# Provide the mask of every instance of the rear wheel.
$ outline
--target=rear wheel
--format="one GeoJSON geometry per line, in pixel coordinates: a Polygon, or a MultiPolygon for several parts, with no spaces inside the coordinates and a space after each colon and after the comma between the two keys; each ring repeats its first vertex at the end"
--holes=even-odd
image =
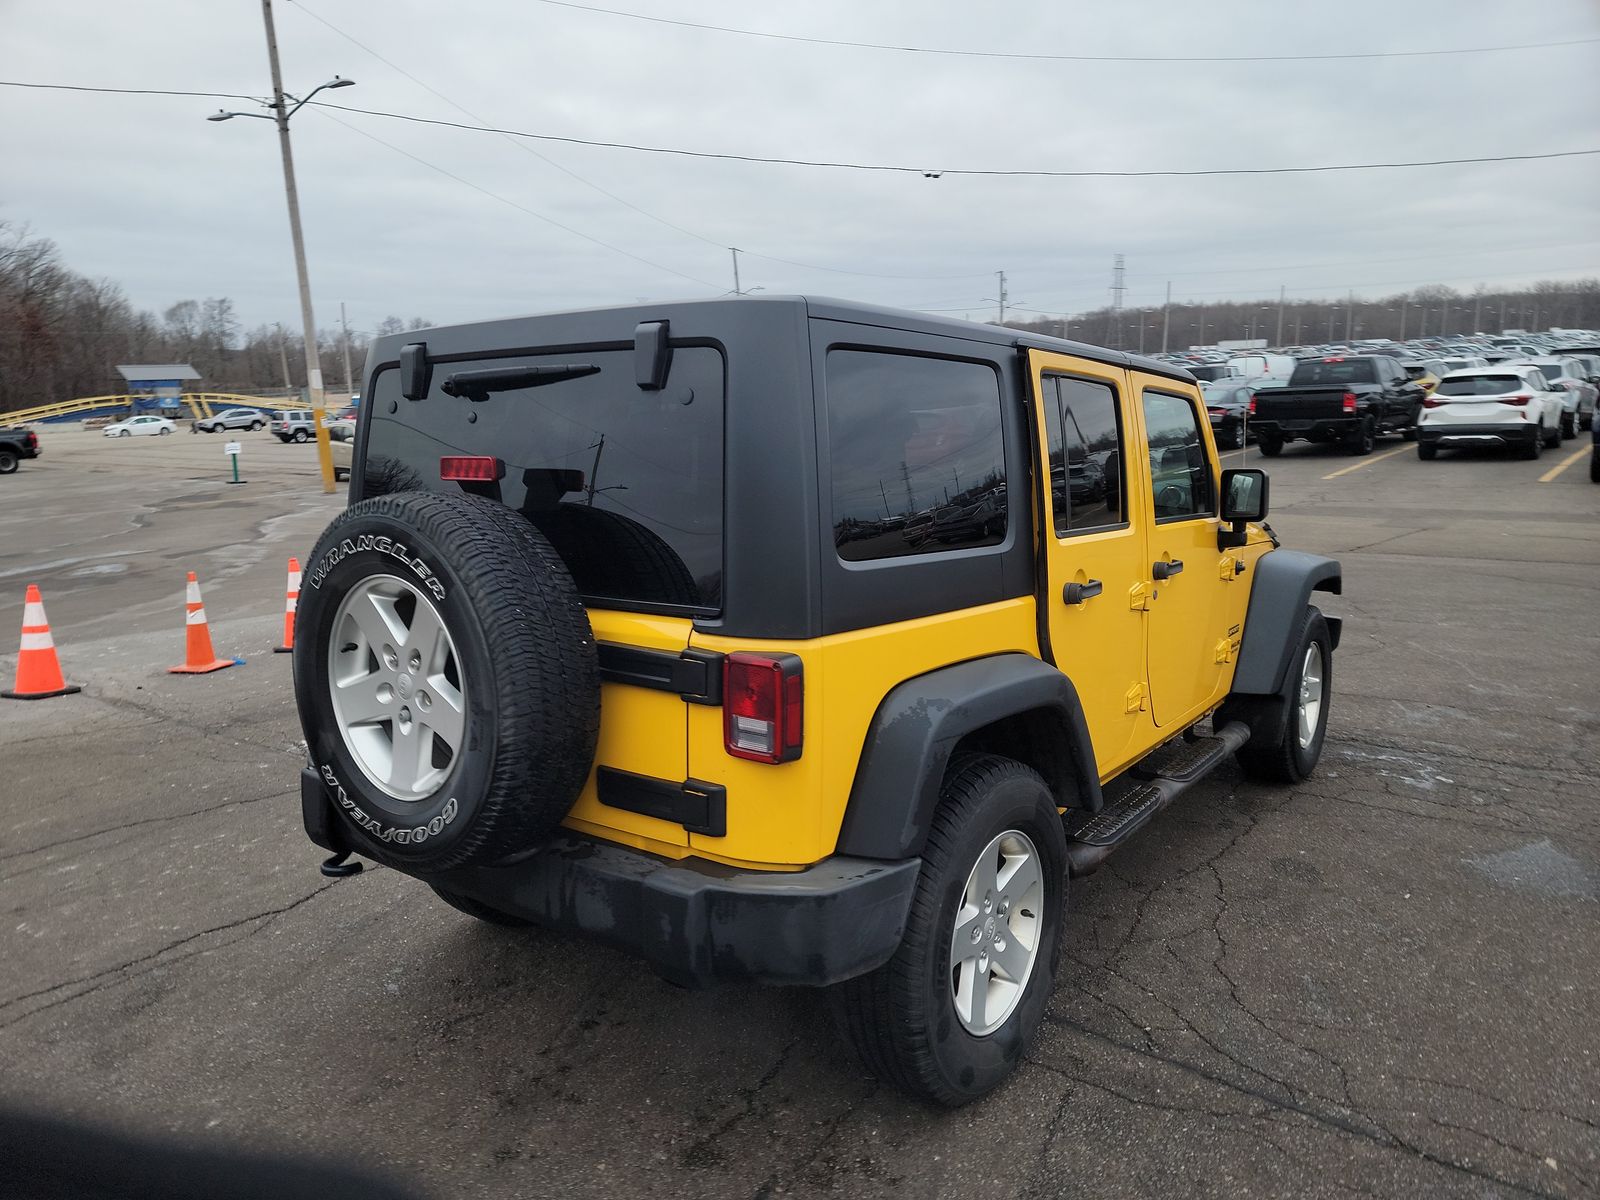
{"type": "Polygon", "coordinates": [[[1257,444],[1262,456],[1273,457],[1280,455],[1284,445],[1284,441],[1281,436],[1274,434],[1259,434],[1257,444]]]}
{"type": "Polygon", "coordinates": [[[1426,461],[1434,460],[1437,456],[1438,451],[1438,447],[1436,443],[1428,443],[1419,441],[1417,444],[1417,451],[1419,459],[1426,461]]]}
{"type": "Polygon", "coordinates": [[[1376,426],[1374,418],[1368,417],[1361,421],[1356,431],[1346,440],[1345,447],[1353,455],[1364,456],[1372,453],[1376,442],[1376,426]]]}
{"type": "Polygon", "coordinates": [[[1544,441],[1545,448],[1557,449],[1561,445],[1563,434],[1559,423],[1552,426],[1545,432],[1544,441]]]}
{"type": "Polygon", "coordinates": [[[171,429],[164,427],[157,431],[159,436],[165,436],[171,433],[171,429]]]}
{"type": "Polygon", "coordinates": [[[1569,411],[1562,413],[1560,428],[1560,439],[1569,440],[1575,437],[1577,433],[1577,413],[1569,411]]]}
{"type": "Polygon", "coordinates": [[[308,436],[305,430],[301,429],[294,432],[292,436],[292,440],[297,443],[303,443],[308,440],[308,436]]]}
{"type": "Polygon", "coordinates": [[[1011,759],[981,754],[952,763],[926,845],[916,891],[900,948],[884,967],[834,988],[829,998],[839,1024],[870,1071],[919,1099],[950,1106],[971,1102],[1005,1081],[1021,1060],[1042,1020],[1058,965],[1067,880],[1065,840],[1054,797],[1036,772],[1011,759]]]}
{"type": "Polygon", "coordinates": [[[20,461],[19,457],[14,451],[0,449],[0,475],[13,473],[18,470],[20,461]]]}
{"type": "Polygon", "coordinates": [[[1278,736],[1270,742],[1258,742],[1254,737],[1235,755],[1243,772],[1252,779],[1268,782],[1295,784],[1312,774],[1321,756],[1328,721],[1332,677],[1331,638],[1326,621],[1315,606],[1307,606],[1289,666],[1288,709],[1278,736]]]}

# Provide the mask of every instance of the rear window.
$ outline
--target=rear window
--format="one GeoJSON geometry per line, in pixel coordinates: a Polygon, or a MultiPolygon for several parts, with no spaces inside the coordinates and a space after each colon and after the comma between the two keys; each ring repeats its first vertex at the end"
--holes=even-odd
{"type": "Polygon", "coordinates": [[[1560,364],[1536,364],[1541,372],[1547,380],[1553,381],[1562,377],[1563,369],[1560,364]]]}
{"type": "Polygon", "coordinates": [[[1001,425],[1001,392],[994,368],[965,361],[837,348],[827,354],[826,377],[834,539],[841,560],[863,561],[1000,544],[1005,539],[1008,505],[1001,425]]]}
{"type": "Polygon", "coordinates": [[[568,349],[558,355],[509,357],[434,365],[429,396],[420,404],[401,399],[398,370],[380,373],[365,419],[370,424],[364,469],[364,496],[411,489],[485,494],[523,513],[548,538],[565,563],[586,603],[593,607],[711,614],[722,607],[724,364],[721,352],[710,347],[674,347],[668,386],[658,393],[637,387],[633,351],[568,349]],[[443,383],[459,372],[552,364],[583,364],[600,368],[592,374],[545,384],[493,391],[480,403],[442,392],[443,383]],[[505,467],[498,483],[461,483],[440,480],[440,457],[450,455],[495,455],[505,467]]]}
{"type": "Polygon", "coordinates": [[[1376,382],[1376,367],[1370,359],[1360,358],[1335,358],[1326,360],[1315,360],[1297,365],[1290,380],[1290,387],[1376,382]]]}
{"type": "Polygon", "coordinates": [[[1436,390],[1437,394],[1448,396],[1489,396],[1513,393],[1526,386],[1524,381],[1515,375],[1494,375],[1490,376],[1473,376],[1443,380],[1436,390]]]}

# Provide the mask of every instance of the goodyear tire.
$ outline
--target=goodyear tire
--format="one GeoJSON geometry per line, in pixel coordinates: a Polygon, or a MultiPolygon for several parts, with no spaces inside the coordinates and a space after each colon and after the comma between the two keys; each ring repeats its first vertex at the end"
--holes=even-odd
{"type": "Polygon", "coordinates": [[[924,851],[922,868],[900,948],[884,967],[832,988],[829,1001],[838,1024],[871,1073],[921,1100],[951,1107],[971,1102],[1002,1083],[1019,1064],[1035,1036],[1049,1001],[1059,960],[1068,880],[1065,837],[1053,794],[1038,774],[1020,762],[992,755],[975,755],[952,763],[924,851]],[[1020,982],[1003,979],[1001,968],[1017,950],[1028,955],[1020,982]],[[980,1007],[971,974],[976,963],[986,998],[980,1007]]]}
{"type": "Polygon", "coordinates": [[[595,643],[584,608],[562,561],[543,536],[516,512],[479,497],[402,492],[358,502],[332,522],[309,557],[297,612],[294,666],[296,698],[312,764],[321,776],[355,850],[374,859],[416,872],[504,861],[532,850],[564,818],[590,771],[598,733],[600,685],[595,643]]]}
{"type": "Polygon", "coordinates": [[[1315,770],[1324,745],[1332,695],[1332,637],[1323,615],[1315,606],[1308,606],[1299,627],[1286,681],[1288,705],[1284,720],[1278,723],[1271,741],[1252,739],[1237,751],[1236,760],[1246,776],[1257,781],[1290,784],[1300,783],[1315,770]]]}

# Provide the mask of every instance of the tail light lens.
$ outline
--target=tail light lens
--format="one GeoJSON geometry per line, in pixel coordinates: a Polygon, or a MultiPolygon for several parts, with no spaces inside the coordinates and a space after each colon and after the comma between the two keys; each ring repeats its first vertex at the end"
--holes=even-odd
{"type": "Polygon", "coordinates": [[[1431,409],[1441,407],[1447,402],[1432,395],[1429,395],[1422,400],[1422,407],[1431,409]]]}
{"type": "Polygon", "coordinates": [[[1526,406],[1531,402],[1533,398],[1531,394],[1516,394],[1507,396],[1500,397],[1500,402],[1509,405],[1521,407],[1526,406]]]}
{"type": "Polygon", "coordinates": [[[800,758],[803,739],[803,677],[801,660],[795,655],[772,655],[740,652],[729,654],[724,661],[724,689],[723,694],[725,749],[730,756],[766,763],[781,763],[800,758]]]}
{"type": "Polygon", "coordinates": [[[495,482],[504,476],[504,465],[498,458],[490,456],[445,456],[440,458],[440,479],[468,482],[495,482]]]}
{"type": "Polygon", "coordinates": [[[1248,403],[1247,409],[1247,413],[1252,416],[1256,414],[1257,409],[1256,404],[1256,399],[1253,395],[1248,403]]]}
{"type": "Polygon", "coordinates": [[[1357,409],[1358,397],[1353,393],[1347,392],[1342,395],[1343,412],[1348,413],[1355,413],[1357,409]]]}

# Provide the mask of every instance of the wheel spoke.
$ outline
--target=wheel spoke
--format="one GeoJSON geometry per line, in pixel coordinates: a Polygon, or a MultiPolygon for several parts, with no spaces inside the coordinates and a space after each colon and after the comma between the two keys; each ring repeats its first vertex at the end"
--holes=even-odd
{"type": "Polygon", "coordinates": [[[441,619],[436,611],[429,605],[419,601],[414,612],[410,628],[405,635],[405,647],[407,659],[414,653],[421,656],[421,669],[424,675],[442,671],[449,654],[450,643],[441,619]]]}
{"type": "Polygon", "coordinates": [[[1040,878],[1038,862],[1034,855],[1024,852],[1020,854],[1005,854],[1002,866],[996,877],[997,894],[1010,896],[1016,901],[1038,883],[1040,878]]]}
{"type": "Polygon", "coordinates": [[[962,961],[959,999],[966,1010],[969,1025],[974,1028],[982,1028],[987,1022],[987,1007],[989,987],[989,971],[979,969],[977,957],[962,961]]]}
{"type": "Polygon", "coordinates": [[[430,707],[421,714],[421,720],[446,743],[453,754],[459,753],[463,746],[465,720],[464,703],[460,692],[447,682],[441,674],[428,679],[426,685],[431,701],[430,707]]]}
{"type": "Polygon", "coordinates": [[[381,672],[373,672],[346,682],[336,680],[334,684],[339,712],[346,725],[358,725],[393,717],[394,706],[379,699],[379,689],[387,684],[381,672]]]}
{"type": "Polygon", "coordinates": [[[432,733],[415,721],[403,722],[396,720],[393,724],[393,749],[389,781],[391,787],[405,791],[414,790],[423,775],[431,770],[432,733]]]}
{"type": "Polygon", "coordinates": [[[380,653],[385,643],[399,647],[405,640],[406,630],[395,609],[393,599],[369,590],[349,610],[349,615],[353,619],[375,653],[380,653]]]}
{"type": "Polygon", "coordinates": [[[1004,948],[995,947],[991,955],[991,965],[1005,978],[1020,985],[1025,980],[1032,957],[1032,948],[1023,945],[1014,932],[1004,938],[1004,948]]]}

